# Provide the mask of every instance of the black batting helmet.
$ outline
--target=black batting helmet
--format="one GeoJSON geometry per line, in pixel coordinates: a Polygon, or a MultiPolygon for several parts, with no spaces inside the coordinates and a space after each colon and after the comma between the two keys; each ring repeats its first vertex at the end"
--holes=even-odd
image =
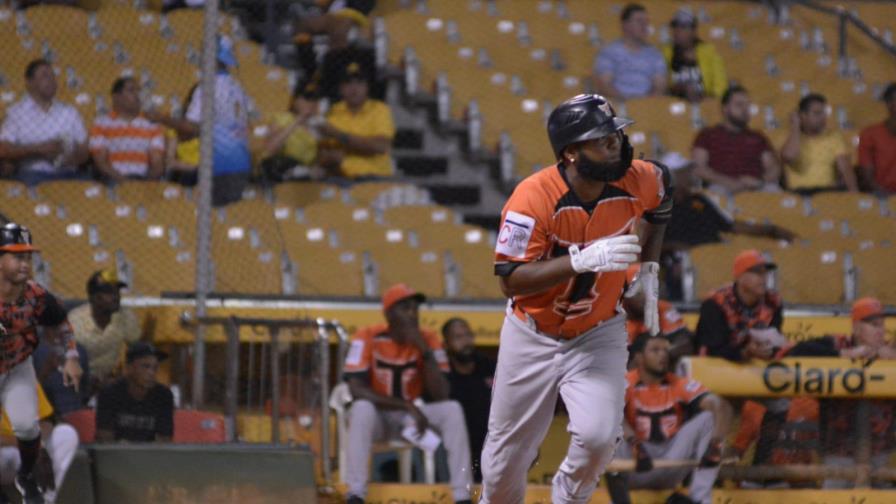
{"type": "Polygon", "coordinates": [[[549,117],[547,127],[549,138],[557,160],[561,158],[561,154],[564,148],[575,143],[607,136],[633,123],[633,120],[616,116],[614,109],[608,100],[599,94],[580,94],[562,103],[553,110],[549,117]]]}
{"type": "Polygon", "coordinates": [[[12,222],[10,222],[0,227],[0,254],[8,252],[16,253],[39,251],[32,243],[31,234],[28,228],[12,222]]]}

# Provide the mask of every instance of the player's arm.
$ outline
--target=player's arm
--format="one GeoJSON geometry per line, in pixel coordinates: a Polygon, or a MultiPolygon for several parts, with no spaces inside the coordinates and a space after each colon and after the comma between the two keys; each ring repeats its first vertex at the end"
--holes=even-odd
{"type": "Polygon", "coordinates": [[[508,263],[496,265],[496,271],[499,276],[501,290],[507,297],[524,296],[540,292],[567,281],[578,274],[572,267],[570,256],[562,256],[547,260],[522,263],[508,263]],[[506,270],[510,271],[505,274],[501,273],[506,270]]]}
{"type": "Polygon", "coordinates": [[[728,433],[733,417],[733,409],[728,401],[713,393],[706,393],[703,397],[699,399],[698,408],[702,411],[708,411],[712,413],[714,421],[712,436],[713,440],[724,440],[728,433]]]}
{"type": "Polygon", "coordinates": [[[401,398],[383,395],[376,392],[371,388],[368,381],[357,373],[347,374],[346,380],[353,399],[356,400],[368,400],[378,408],[393,410],[408,410],[411,403],[401,398]]]}

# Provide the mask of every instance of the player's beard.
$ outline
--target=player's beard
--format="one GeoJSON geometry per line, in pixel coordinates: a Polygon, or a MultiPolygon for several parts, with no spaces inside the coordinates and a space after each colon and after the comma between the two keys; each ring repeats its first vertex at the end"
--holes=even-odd
{"type": "Polygon", "coordinates": [[[461,351],[453,354],[452,358],[461,364],[467,364],[473,362],[475,357],[474,354],[474,350],[471,348],[466,348],[461,351]]]}
{"type": "Polygon", "coordinates": [[[633,159],[633,148],[629,142],[627,135],[622,134],[622,144],[620,148],[620,158],[616,161],[593,161],[584,154],[580,155],[576,163],[576,169],[579,175],[586,179],[603,182],[613,182],[623,178],[630,167],[633,159]]]}

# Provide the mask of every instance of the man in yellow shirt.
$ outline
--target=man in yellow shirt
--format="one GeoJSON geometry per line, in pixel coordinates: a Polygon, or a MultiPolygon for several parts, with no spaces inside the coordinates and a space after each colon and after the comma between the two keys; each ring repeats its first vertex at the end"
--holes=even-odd
{"type": "Polygon", "coordinates": [[[845,140],[840,132],[827,129],[827,103],[825,97],[819,94],[811,93],[800,99],[798,112],[792,113],[790,133],[781,149],[781,157],[785,165],[786,187],[792,190],[811,193],[820,190],[838,189],[841,185],[838,181],[838,173],[843,185],[850,191],[858,191],[856,174],[851,165],[849,150],[845,140]]]}
{"type": "Polygon", "coordinates": [[[390,153],[391,143],[396,132],[390,108],[383,102],[369,98],[367,71],[363,67],[361,63],[353,61],[347,64],[340,80],[339,92],[342,100],[334,105],[327,116],[327,123],[320,127],[320,133],[326,137],[318,154],[320,164],[331,171],[338,171],[339,175],[349,179],[388,177],[393,175],[393,165],[390,153]]]}
{"type": "MultiPolygon", "coordinates": [[[[44,499],[50,503],[55,502],[56,490],[60,486],[77,450],[79,442],[77,431],[70,425],[62,423],[54,426],[52,422],[54,411],[41,386],[37,384],[39,419],[43,440],[42,445],[44,449],[35,469],[39,482],[44,488],[44,499]]],[[[21,462],[15,439],[7,413],[0,408],[0,486],[11,484],[21,462]]],[[[1,489],[0,491],[0,502],[5,502],[1,489]]]]}

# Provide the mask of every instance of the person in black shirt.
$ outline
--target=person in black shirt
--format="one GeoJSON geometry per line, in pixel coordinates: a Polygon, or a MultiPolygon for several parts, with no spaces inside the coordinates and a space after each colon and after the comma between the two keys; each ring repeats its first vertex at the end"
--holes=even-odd
{"type": "Polygon", "coordinates": [[[442,327],[444,346],[448,354],[451,370],[448,376],[451,389],[451,398],[460,403],[464,412],[469,439],[474,481],[481,482],[482,477],[480,459],[487,431],[492,386],[495,370],[495,363],[474,348],[474,333],[467,322],[460,318],[451,318],[442,327]]]}
{"type": "Polygon", "coordinates": [[[167,354],[154,348],[149,342],[137,342],[130,346],[126,354],[126,369],[125,376],[102,390],[98,398],[96,421],[97,425],[96,438],[98,442],[122,441],[141,442],[170,442],[173,435],[173,396],[170,390],[155,380],[159,362],[167,358],[167,354]]]}
{"type": "Polygon", "coordinates": [[[674,187],[672,212],[664,235],[662,260],[666,274],[667,298],[671,300],[679,300],[683,298],[681,287],[681,253],[697,245],[722,242],[721,233],[741,234],[790,241],[797,237],[794,233],[777,225],[752,223],[735,219],[713,199],[695,189],[698,182],[693,173],[693,163],[677,152],[668,152],[660,161],[669,168],[673,176],[674,187]]]}

